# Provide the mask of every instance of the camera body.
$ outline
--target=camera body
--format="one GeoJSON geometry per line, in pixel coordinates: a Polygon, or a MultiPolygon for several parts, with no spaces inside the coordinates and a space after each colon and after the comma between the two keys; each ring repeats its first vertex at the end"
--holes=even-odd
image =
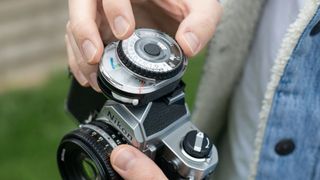
{"type": "Polygon", "coordinates": [[[170,166],[172,172],[178,173],[182,177],[186,177],[198,179],[204,178],[213,171],[218,160],[216,149],[212,145],[208,137],[201,133],[190,121],[190,114],[184,100],[184,92],[165,97],[149,103],[138,108],[134,108],[112,101],[107,101],[95,120],[103,122],[115,128],[125,139],[129,143],[142,151],[153,160],[162,161],[161,167],[170,166]],[[186,138],[188,133],[192,133],[197,132],[193,137],[186,138]],[[192,144],[193,146],[183,145],[185,144],[192,144]],[[189,151],[194,151],[195,155],[189,151]],[[195,142],[199,141],[198,146],[195,142]]]}
{"type": "Polygon", "coordinates": [[[137,148],[157,163],[169,179],[205,179],[212,173],[218,162],[217,150],[208,137],[194,126],[190,120],[190,113],[185,102],[184,83],[180,80],[186,68],[186,59],[176,43],[165,34],[149,29],[141,29],[136,31],[137,36],[142,38],[132,37],[128,40],[111,44],[106,47],[104,55],[99,67],[98,82],[104,95],[95,92],[91,89],[82,87],[73,79],[71,86],[67,103],[67,109],[77,120],[80,125],[78,129],[64,136],[59,147],[57,158],[60,172],[63,179],[121,179],[112,168],[109,159],[112,149],[121,144],[129,144],[137,148]],[[136,58],[149,59],[145,62],[136,62],[136,58]]]}

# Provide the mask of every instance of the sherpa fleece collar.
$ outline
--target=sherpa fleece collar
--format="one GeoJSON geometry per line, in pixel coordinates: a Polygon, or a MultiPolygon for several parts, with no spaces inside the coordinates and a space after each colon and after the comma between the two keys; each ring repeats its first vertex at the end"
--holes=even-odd
{"type": "Polygon", "coordinates": [[[261,149],[263,142],[264,137],[264,133],[266,128],[268,118],[273,101],[273,97],[282,75],[290,57],[302,34],[304,30],[315,14],[320,4],[320,0],[308,0],[303,8],[300,12],[296,20],[288,29],[284,39],[283,38],[282,44],[272,69],[272,73],[270,82],[268,84],[266,92],[264,98],[263,102],[262,109],[259,115],[259,121],[258,130],[256,135],[255,144],[254,157],[251,163],[250,170],[250,174],[249,179],[251,180],[255,179],[257,171],[261,149]]]}

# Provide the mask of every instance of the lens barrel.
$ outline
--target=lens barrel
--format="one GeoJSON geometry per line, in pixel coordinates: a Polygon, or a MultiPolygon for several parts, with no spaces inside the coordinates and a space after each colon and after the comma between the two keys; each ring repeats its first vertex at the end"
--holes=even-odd
{"type": "Polygon", "coordinates": [[[78,129],[71,132],[63,137],[60,144],[58,149],[57,158],[59,169],[62,179],[67,180],[103,180],[110,179],[112,180],[121,179],[119,175],[113,170],[110,161],[110,155],[115,146],[126,143],[125,139],[120,133],[110,126],[105,123],[101,121],[94,121],[90,123],[82,126],[78,129]]]}

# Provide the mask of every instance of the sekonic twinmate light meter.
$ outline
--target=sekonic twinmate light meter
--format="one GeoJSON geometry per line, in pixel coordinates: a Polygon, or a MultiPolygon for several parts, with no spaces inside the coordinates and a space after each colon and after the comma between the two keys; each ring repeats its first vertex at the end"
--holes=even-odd
{"type": "Polygon", "coordinates": [[[101,61],[99,66],[98,77],[99,84],[104,94],[108,97],[119,102],[135,105],[143,105],[164,95],[174,90],[178,84],[186,69],[187,61],[176,41],[169,36],[159,31],[148,29],[137,29],[130,38],[117,42],[112,43],[106,47],[101,61]]]}

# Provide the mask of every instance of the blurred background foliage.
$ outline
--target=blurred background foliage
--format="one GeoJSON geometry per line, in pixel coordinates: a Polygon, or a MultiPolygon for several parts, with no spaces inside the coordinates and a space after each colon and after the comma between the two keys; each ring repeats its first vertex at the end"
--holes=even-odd
{"type": "MultiPolygon", "coordinates": [[[[77,127],[73,120],[64,110],[64,104],[69,85],[69,81],[66,70],[66,55],[64,43],[64,38],[65,24],[67,20],[67,1],[57,0],[27,0],[21,1],[13,0],[0,0],[0,7],[0,126],[0,179],[7,180],[53,180],[60,179],[56,163],[56,150],[60,140],[64,134],[77,127]]],[[[186,89],[187,99],[190,109],[192,109],[195,96],[204,60],[204,51],[200,55],[189,61],[189,67],[184,78],[187,85],[186,89]]]]}

